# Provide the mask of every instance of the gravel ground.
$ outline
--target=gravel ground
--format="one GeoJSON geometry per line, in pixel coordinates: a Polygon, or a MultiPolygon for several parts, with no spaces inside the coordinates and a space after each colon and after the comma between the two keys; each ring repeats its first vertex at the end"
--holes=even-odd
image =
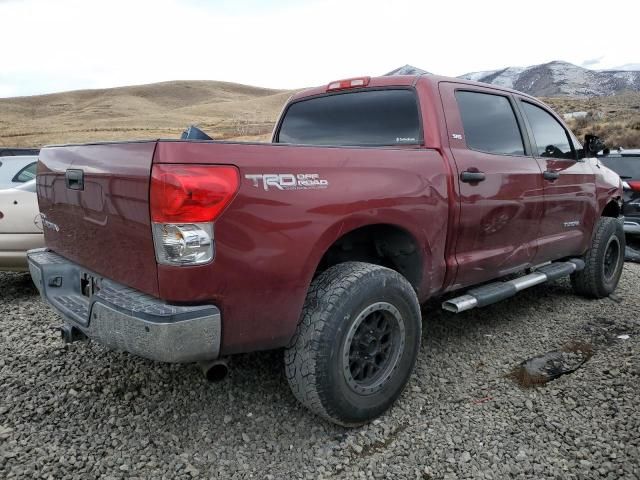
{"type": "Polygon", "coordinates": [[[556,478],[560,479],[640,478],[640,296],[640,264],[626,264],[619,290],[610,298],[593,302],[573,296],[567,280],[536,287],[500,304],[456,315],[437,310],[437,305],[425,308],[424,340],[415,375],[397,405],[383,417],[362,428],[344,429],[319,420],[297,404],[286,385],[280,351],[234,357],[230,378],[219,384],[207,384],[193,365],[161,365],[89,343],[62,344],[53,328],[61,322],[39,299],[27,275],[0,273],[0,478],[328,478],[556,478]],[[524,360],[577,341],[591,344],[595,354],[578,370],[539,387],[525,389],[516,384],[508,374],[524,360]]]}

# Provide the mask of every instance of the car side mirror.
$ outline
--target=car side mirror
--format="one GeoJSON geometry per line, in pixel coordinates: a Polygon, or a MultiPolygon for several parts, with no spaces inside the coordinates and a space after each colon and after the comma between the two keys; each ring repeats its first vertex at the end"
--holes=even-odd
{"type": "Polygon", "coordinates": [[[193,125],[191,125],[182,133],[181,138],[183,140],[213,140],[212,138],[200,129],[193,125]]]}
{"type": "Polygon", "coordinates": [[[599,156],[607,156],[610,151],[608,147],[605,144],[603,140],[596,136],[591,134],[586,134],[584,138],[584,144],[583,149],[578,151],[578,156],[580,159],[596,157],[600,151],[603,153],[599,156]]]}

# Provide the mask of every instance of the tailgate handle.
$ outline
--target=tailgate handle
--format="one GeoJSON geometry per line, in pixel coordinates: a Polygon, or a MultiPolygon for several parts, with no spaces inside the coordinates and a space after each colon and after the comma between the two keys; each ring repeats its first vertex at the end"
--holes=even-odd
{"type": "Polygon", "coordinates": [[[83,170],[77,169],[67,169],[65,175],[67,188],[75,190],[84,190],[84,174],[83,170]]]}

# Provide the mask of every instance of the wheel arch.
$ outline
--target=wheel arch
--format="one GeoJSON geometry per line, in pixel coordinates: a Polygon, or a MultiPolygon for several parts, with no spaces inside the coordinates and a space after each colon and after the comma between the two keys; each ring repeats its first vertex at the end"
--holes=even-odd
{"type": "Polygon", "coordinates": [[[425,291],[428,280],[426,273],[430,267],[430,250],[425,238],[416,231],[394,222],[352,221],[348,223],[342,221],[327,231],[315,249],[316,253],[308,266],[309,275],[308,284],[321,272],[336,264],[351,261],[360,261],[384,266],[395,270],[406,278],[420,297],[420,293],[425,291]]]}
{"type": "Polygon", "coordinates": [[[618,197],[611,199],[606,203],[602,209],[600,216],[603,217],[609,217],[618,218],[622,214],[622,210],[621,199],[618,197]]]}

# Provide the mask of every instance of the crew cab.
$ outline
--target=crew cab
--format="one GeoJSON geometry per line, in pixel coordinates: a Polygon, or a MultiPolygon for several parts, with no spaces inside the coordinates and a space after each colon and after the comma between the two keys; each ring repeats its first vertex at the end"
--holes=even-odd
{"type": "Polygon", "coordinates": [[[395,402],[410,378],[419,350],[422,329],[421,303],[441,297],[445,309],[456,312],[487,305],[542,282],[570,275],[576,292],[592,297],[608,296],[617,286],[623,267],[624,238],[620,216],[622,189],[620,177],[599,163],[589,142],[583,147],[557,115],[538,99],[512,90],[452,78],[424,75],[341,80],[293,95],[284,108],[269,144],[211,141],[167,140],[52,146],[42,149],[36,179],[47,248],[29,252],[30,272],[42,295],[64,317],[66,339],[88,337],[109,347],[163,362],[200,362],[213,368],[220,359],[243,352],[283,348],[286,373],[294,395],[313,412],[340,425],[358,425],[380,415],[395,402]]]}

